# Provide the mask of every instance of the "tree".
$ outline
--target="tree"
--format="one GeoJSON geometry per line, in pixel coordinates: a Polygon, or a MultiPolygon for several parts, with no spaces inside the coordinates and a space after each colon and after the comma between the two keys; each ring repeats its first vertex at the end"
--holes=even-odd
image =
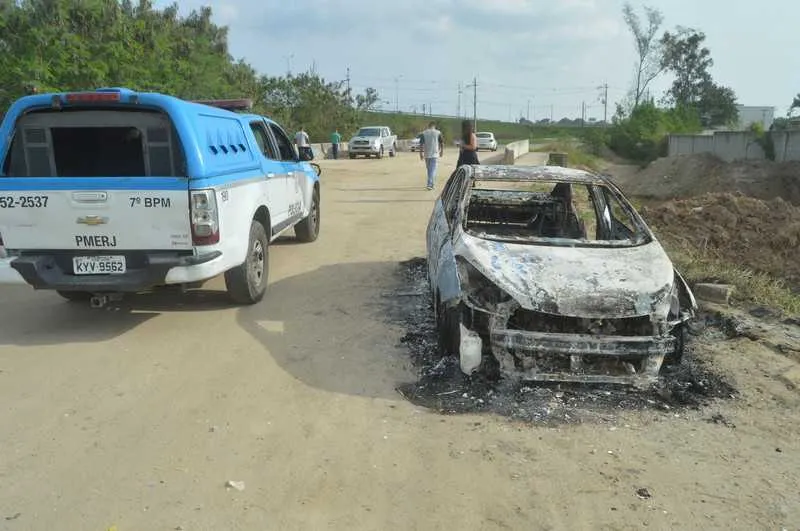
{"type": "Polygon", "coordinates": [[[789,109],[789,115],[791,115],[794,110],[800,108],[800,92],[793,100],[793,101],[789,109]]]}
{"type": "Polygon", "coordinates": [[[646,92],[648,86],[663,70],[660,51],[656,36],[663,22],[663,16],[660,11],[648,6],[644,7],[646,25],[644,25],[629,2],[625,2],[623,9],[624,20],[634,38],[638,58],[635,67],[635,75],[633,91],[633,108],[637,108],[646,92]]]}
{"type": "Polygon", "coordinates": [[[675,33],[666,32],[661,39],[662,59],[662,67],[674,75],[674,80],[665,97],[666,102],[676,107],[693,109],[699,116],[703,125],[711,126],[728,124],[737,118],[736,96],[731,88],[721,86],[714,82],[709,70],[714,65],[710,52],[703,44],[705,40],[705,34],[696,30],[679,27],[675,33]]]}
{"type": "Polygon", "coordinates": [[[709,50],[702,46],[705,39],[705,34],[692,29],[679,27],[675,33],[665,32],[661,40],[662,54],[662,67],[676,76],[667,94],[669,101],[678,106],[692,106],[699,101],[704,87],[711,81],[709,70],[713,64],[709,50]]]}
{"type": "Polygon", "coordinates": [[[375,110],[380,100],[378,93],[374,88],[368,87],[363,95],[362,94],[356,95],[355,101],[358,110],[363,111],[370,111],[375,110]]]}

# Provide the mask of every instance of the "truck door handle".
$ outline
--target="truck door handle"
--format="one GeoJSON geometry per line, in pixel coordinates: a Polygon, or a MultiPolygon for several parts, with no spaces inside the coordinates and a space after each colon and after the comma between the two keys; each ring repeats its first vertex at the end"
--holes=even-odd
{"type": "Polygon", "coordinates": [[[288,173],[287,171],[287,176],[291,177],[291,175],[292,177],[294,172],[293,171],[289,171],[288,173]]]}

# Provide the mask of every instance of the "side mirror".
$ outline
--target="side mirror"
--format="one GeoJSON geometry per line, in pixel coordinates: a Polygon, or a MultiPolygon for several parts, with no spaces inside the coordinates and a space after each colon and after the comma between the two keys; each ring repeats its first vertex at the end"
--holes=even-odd
{"type": "Polygon", "coordinates": [[[314,169],[318,177],[321,176],[322,172],[321,166],[319,164],[311,162],[310,164],[314,169]]]}

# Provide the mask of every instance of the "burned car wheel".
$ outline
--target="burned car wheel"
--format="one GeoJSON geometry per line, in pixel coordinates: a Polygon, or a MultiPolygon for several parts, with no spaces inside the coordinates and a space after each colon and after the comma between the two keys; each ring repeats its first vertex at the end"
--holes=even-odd
{"type": "Polygon", "coordinates": [[[685,348],[688,338],[688,329],[687,324],[683,323],[677,326],[676,326],[672,333],[676,340],[673,352],[664,358],[663,366],[676,366],[681,364],[685,350],[685,348]]]}
{"type": "Polygon", "coordinates": [[[459,308],[444,308],[438,301],[438,296],[437,298],[436,315],[437,333],[439,353],[442,357],[459,355],[460,332],[459,328],[460,322],[460,315],[459,308]]]}

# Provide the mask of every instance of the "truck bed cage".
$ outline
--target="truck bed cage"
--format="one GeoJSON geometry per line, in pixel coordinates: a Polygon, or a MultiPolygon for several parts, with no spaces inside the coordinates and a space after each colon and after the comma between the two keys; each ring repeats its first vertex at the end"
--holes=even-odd
{"type": "Polygon", "coordinates": [[[214,100],[192,100],[193,103],[201,104],[219,108],[232,111],[248,111],[252,109],[253,105],[253,101],[250,99],[216,99],[214,100]]]}

